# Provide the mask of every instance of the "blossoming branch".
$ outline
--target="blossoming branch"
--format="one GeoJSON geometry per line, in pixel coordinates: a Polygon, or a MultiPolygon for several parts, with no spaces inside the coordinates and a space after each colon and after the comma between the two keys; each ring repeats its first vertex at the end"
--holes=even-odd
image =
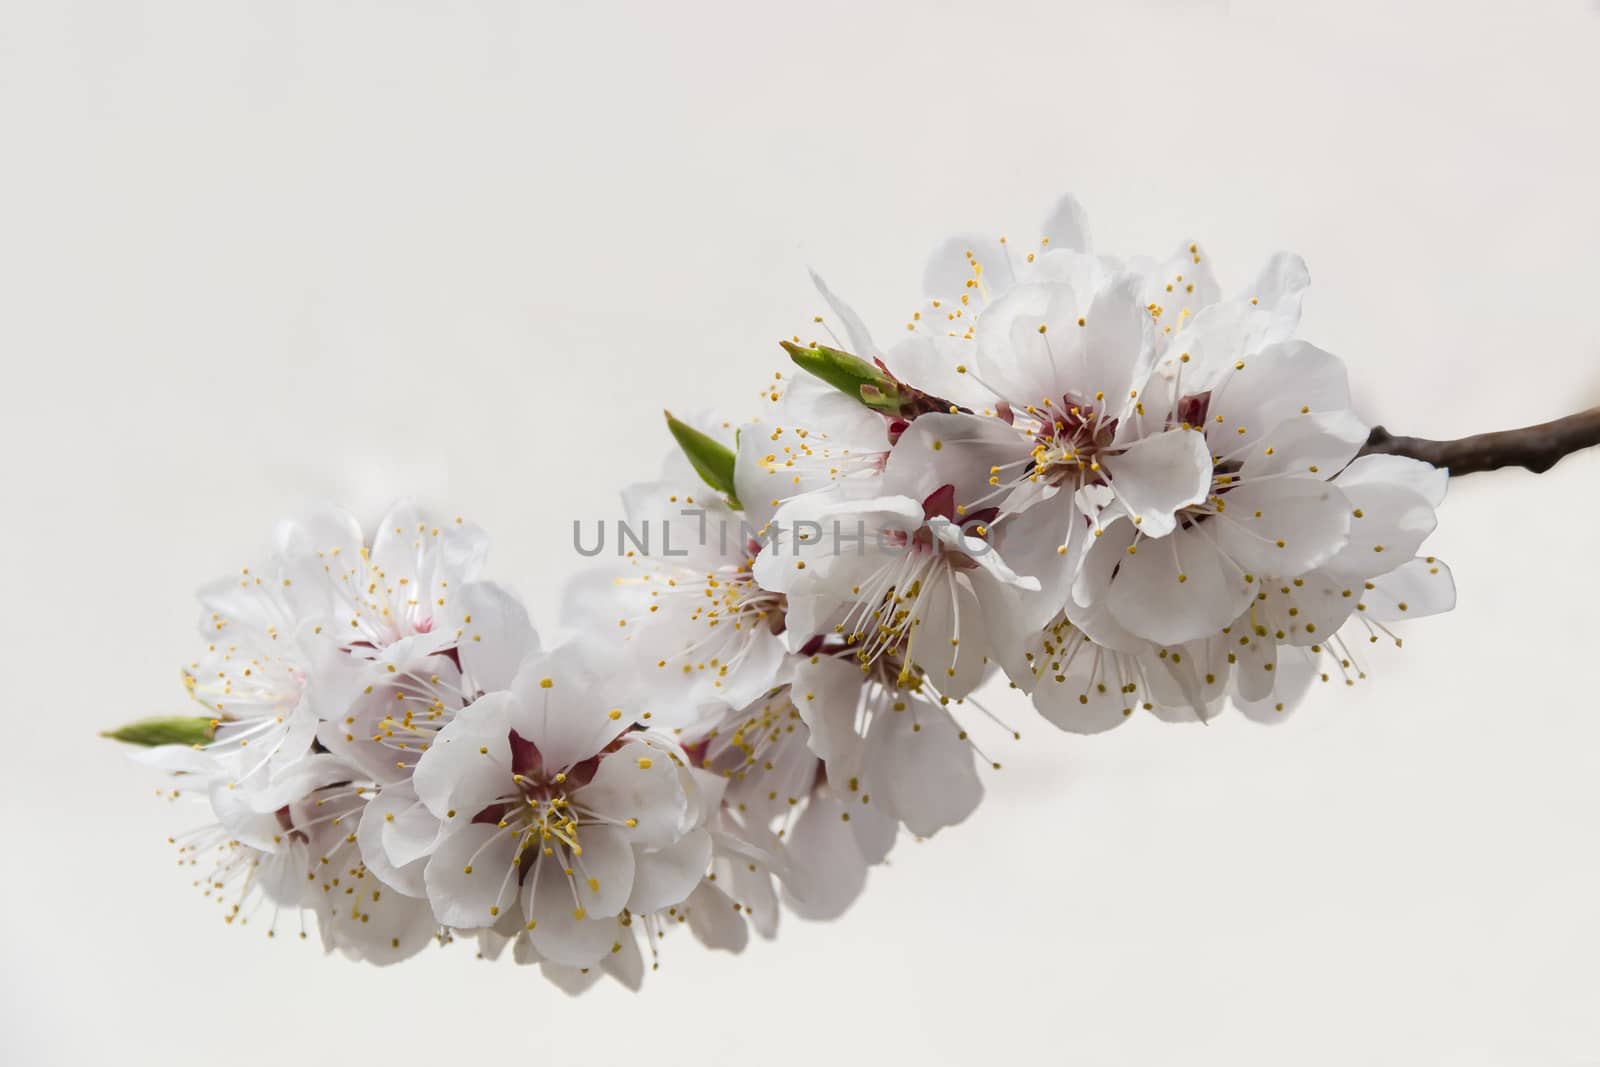
{"type": "Polygon", "coordinates": [[[1423,550],[1451,471],[1521,464],[1537,471],[1600,438],[1595,412],[1534,429],[1447,443],[1394,437],[1355,416],[1341,361],[1295,335],[1308,274],[1298,256],[1275,255],[1245,287],[1225,296],[1200,245],[1186,241],[1167,259],[1117,259],[1093,252],[1082,210],[1067,197],[1027,242],[966,236],[943,243],[926,266],[922,303],[882,341],[817,278],[824,313],[783,345],[797,369],[774,377],[757,412],[730,419],[668,420],[675,443],[658,482],[627,487],[617,565],[576,579],[567,599],[575,640],[545,648],[517,597],[483,576],[487,539],[474,525],[398,505],[369,535],[346,513],[323,508],[281,525],[266,559],[201,589],[203,646],[183,674],[198,715],[141,721],[114,731],[203,815],[175,844],[198,885],[235,922],[317,932],[328,950],[381,965],[463,938],[491,959],[506,952],[571,993],[609,977],[636,989],[672,928],[723,951],[775,934],[782,910],[815,920],[840,916],[904,834],[929,837],[964,820],[980,803],[992,759],[977,747],[1002,718],[974,694],[1001,676],[1057,728],[1090,735],[1145,713],[1171,723],[1203,723],[1231,708],[1260,723],[1285,717],[1317,682],[1354,683],[1369,643],[1398,641],[1401,624],[1454,607],[1450,569],[1423,550]]]}

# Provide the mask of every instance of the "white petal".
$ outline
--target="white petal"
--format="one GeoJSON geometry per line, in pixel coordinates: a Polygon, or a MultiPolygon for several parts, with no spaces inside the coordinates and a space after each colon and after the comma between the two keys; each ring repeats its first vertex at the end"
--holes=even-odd
{"type": "Polygon", "coordinates": [[[1201,525],[1214,537],[1217,547],[1247,572],[1257,575],[1298,576],[1332,559],[1347,542],[1352,522],[1350,502],[1332,484],[1312,478],[1281,477],[1242,485],[1221,496],[1226,508],[1201,525]]]}
{"type": "Polygon", "coordinates": [[[1044,247],[1050,250],[1064,249],[1081,252],[1093,251],[1087,215],[1077,199],[1070,194],[1065,194],[1055,204],[1041,225],[1040,236],[1045,239],[1044,247]]]}
{"type": "Polygon", "coordinates": [[[1348,465],[1368,438],[1368,428],[1350,411],[1334,411],[1296,415],[1270,428],[1247,448],[1234,447],[1235,438],[1246,440],[1231,431],[1209,426],[1207,436],[1216,454],[1243,461],[1238,477],[1245,480],[1281,474],[1328,479],[1348,465]]]}
{"type": "Polygon", "coordinates": [[[636,740],[631,740],[602,758],[592,780],[572,793],[571,800],[580,811],[592,811],[619,823],[636,819],[636,825],[626,830],[627,840],[649,847],[660,847],[673,843],[682,833],[688,803],[672,757],[667,749],[636,740]]]}
{"type": "Polygon", "coordinates": [[[684,901],[705,876],[710,865],[712,852],[711,836],[703,829],[695,829],[673,844],[660,849],[639,850],[633,890],[627,902],[629,910],[638,914],[654,912],[684,901]]]}
{"type": "MultiPolygon", "coordinates": [[[[633,889],[636,876],[636,855],[623,830],[603,825],[583,826],[578,833],[581,852],[569,855],[581,904],[591,916],[600,917],[618,914],[626,904],[633,889]]],[[[560,857],[562,851],[556,850],[556,858],[560,857]]]]}
{"type": "Polygon", "coordinates": [[[1176,527],[1176,511],[1204,500],[1212,484],[1213,464],[1204,434],[1186,430],[1170,430],[1136,442],[1119,454],[1101,461],[1111,476],[1111,487],[1144,536],[1152,538],[1164,537],[1176,527]]]}
{"type": "Polygon", "coordinates": [[[748,925],[741,914],[737,903],[713,883],[703,881],[688,898],[686,912],[690,929],[701,942],[709,948],[737,953],[743,951],[749,940],[748,925]]]}
{"type": "Polygon", "coordinates": [[[384,885],[370,886],[372,878],[354,880],[355,893],[349,896],[340,895],[321,921],[328,925],[331,938],[339,950],[348,957],[383,967],[410,958],[432,943],[439,931],[439,926],[427,901],[396,893],[384,885]]]}
{"type": "Polygon", "coordinates": [[[598,963],[626,933],[615,916],[589,918],[576,901],[576,890],[553,857],[539,858],[534,874],[527,879],[523,889],[523,914],[533,924],[530,934],[533,944],[543,959],[575,967],[588,967],[598,963]]]}
{"type": "Polygon", "coordinates": [[[843,328],[845,336],[837,341],[855,355],[870,361],[880,354],[867,329],[856,312],[836,296],[814,269],[810,274],[811,280],[828,305],[834,318],[843,328]]]}
{"type": "Polygon", "coordinates": [[[1384,484],[1408,489],[1435,508],[1441,505],[1446,494],[1449,480],[1448,471],[1408,457],[1376,454],[1356,457],[1334,480],[1343,489],[1356,484],[1384,484]]]}
{"type": "Polygon", "coordinates": [[[513,701],[507,693],[486,695],[464,709],[440,731],[418,761],[412,781],[416,794],[434,815],[444,819],[447,832],[477,813],[505,792],[511,784],[510,711],[513,701]]]}
{"type": "Polygon", "coordinates": [[[458,605],[463,614],[463,630],[458,646],[462,669],[481,691],[491,692],[508,688],[524,658],[539,651],[539,640],[524,606],[509,590],[493,582],[471,582],[458,591],[458,605]]]}
{"type": "Polygon", "coordinates": [[[968,289],[968,282],[981,278],[986,285],[982,291],[999,292],[1014,284],[1015,278],[1006,247],[995,238],[965,235],[947,239],[938,246],[927,262],[923,278],[923,294],[931,298],[938,298],[952,303],[975,290],[968,289]]]}
{"type": "Polygon", "coordinates": [[[1245,580],[1241,569],[1221,554],[1197,527],[1176,530],[1170,537],[1139,543],[1132,554],[1124,552],[1106,597],[1112,616],[1132,633],[1161,645],[1173,645],[1212,635],[1238,617],[1255,594],[1255,585],[1245,580]]]}
{"type": "Polygon", "coordinates": [[[1358,580],[1385,573],[1410,560],[1438,524],[1433,507],[1409,488],[1397,485],[1378,483],[1340,483],[1340,488],[1347,499],[1351,514],[1347,543],[1323,568],[1332,575],[1358,580]]]}
{"type": "Polygon", "coordinates": [[[867,868],[848,824],[846,808],[837,800],[819,793],[813,795],[805,810],[796,820],[786,841],[786,850],[792,861],[791,876],[785,887],[791,909],[804,918],[820,920],[838,918],[864,889],[867,868]]]}
{"type": "Polygon", "coordinates": [[[1304,649],[1284,649],[1278,659],[1271,691],[1258,699],[1252,700],[1236,695],[1233,702],[1246,717],[1256,722],[1269,724],[1282,721],[1305,696],[1316,676],[1316,664],[1321,657],[1304,649]]]}
{"type": "Polygon", "coordinates": [[[864,675],[856,664],[838,657],[814,657],[797,667],[791,690],[791,699],[808,729],[808,748],[835,769],[834,774],[855,774],[863,741],[855,728],[864,675]]]}
{"type": "Polygon", "coordinates": [[[1213,394],[1208,413],[1208,432],[1214,432],[1212,424],[1221,416],[1223,446],[1229,450],[1253,445],[1281,423],[1308,413],[1347,412],[1350,404],[1347,376],[1342,360],[1304,341],[1293,340],[1272,345],[1255,354],[1243,358],[1227,372],[1213,394]]]}
{"type": "Polygon", "coordinates": [[[957,723],[943,707],[921,699],[904,699],[877,715],[870,730],[868,776],[877,789],[887,789],[889,808],[912,833],[925,837],[965,819],[982,799],[983,788],[976,771],[974,752],[957,723]]]}
{"type": "Polygon", "coordinates": [[[1014,466],[1027,459],[1035,443],[1000,419],[960,413],[932,413],[916,418],[891,450],[884,471],[885,492],[922,501],[947,484],[954,487],[954,503],[965,506],[993,493],[989,483],[991,468],[1014,466]]]}
{"type": "Polygon", "coordinates": [[[490,925],[515,902],[519,888],[516,869],[519,837],[515,831],[500,828],[491,823],[475,823],[462,828],[442,840],[428,860],[425,875],[427,894],[437,920],[441,925],[467,928],[490,925]]]}
{"type": "Polygon", "coordinates": [[[426,897],[424,873],[427,855],[438,837],[440,820],[429,812],[406,782],[383,788],[364,808],[357,831],[357,837],[363,863],[377,878],[400,893],[413,897],[426,897]]]}
{"type": "Polygon", "coordinates": [[[642,987],[645,971],[643,956],[638,946],[638,938],[629,927],[621,927],[610,952],[601,960],[601,968],[627,988],[636,992],[642,987]]]}
{"type": "Polygon", "coordinates": [[[1456,596],[1452,574],[1443,561],[1433,557],[1419,557],[1372,581],[1373,588],[1362,593],[1362,601],[1366,616],[1382,621],[1424,617],[1451,610],[1455,607],[1456,596]]]}
{"type": "Polygon", "coordinates": [[[1302,258],[1292,253],[1278,252],[1271,257],[1244,293],[1244,297],[1255,301],[1254,306],[1268,311],[1265,322],[1257,328],[1261,343],[1269,343],[1286,338],[1293,334],[1299,322],[1301,299],[1310,282],[1309,273],[1302,258]]]}
{"type": "Polygon", "coordinates": [[[639,716],[629,709],[616,708],[607,698],[605,679],[590,677],[577,656],[559,651],[539,655],[525,662],[511,683],[512,701],[507,710],[511,729],[536,747],[547,770],[566,770],[601,751],[639,716]]]}
{"type": "Polygon", "coordinates": [[[1137,680],[1123,656],[1100,648],[1081,638],[1044,663],[1032,695],[1035,708],[1049,721],[1060,729],[1079,734],[1094,734],[1119,726],[1130,717],[1144,699],[1137,687],[1137,680]]]}

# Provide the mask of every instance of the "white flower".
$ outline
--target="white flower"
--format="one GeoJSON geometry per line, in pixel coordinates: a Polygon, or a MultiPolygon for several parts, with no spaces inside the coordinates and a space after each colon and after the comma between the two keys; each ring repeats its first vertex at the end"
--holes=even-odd
{"type": "Polygon", "coordinates": [[[338,509],[324,508],[279,526],[277,551],[284,570],[283,596],[298,618],[313,621],[338,634],[338,639],[353,650],[378,650],[412,637],[443,645],[453,641],[465,609],[456,596],[461,587],[478,576],[487,553],[487,540],[480,529],[459,517],[441,521],[401,502],[380,521],[368,546],[356,519],[338,509]]]}
{"type": "MultiPolygon", "coordinates": [[[[726,790],[717,823],[719,844],[713,888],[738,903],[764,937],[775,934],[777,917],[774,875],[781,879],[789,908],[806,919],[834,919],[848,908],[864,888],[869,868],[886,858],[898,829],[885,804],[863,801],[859,778],[850,789],[830,786],[793,688],[786,685],[743,709],[730,713],[691,748],[702,752],[703,766],[727,780],[726,790]],[[841,792],[854,797],[854,804],[840,800],[841,792]]],[[[709,943],[718,938],[742,941],[723,915],[726,930],[707,930],[700,936],[709,943]]]]}
{"type": "MultiPolygon", "coordinates": [[[[701,822],[713,841],[711,868],[683,900],[649,911],[626,910],[619,919],[612,948],[596,964],[577,966],[558,962],[541,955],[530,931],[507,924],[479,932],[480,957],[496,959],[510,944],[514,961],[522,965],[537,964],[546,978],[570,995],[577,995],[607,976],[636,991],[642,985],[647,954],[651,971],[659,968],[660,945],[671,930],[684,926],[706,947],[737,953],[747,945],[749,934],[746,915],[764,937],[774,936],[777,920],[777,897],[771,883],[779,863],[777,838],[739,825],[723,808],[723,778],[700,768],[687,768],[695,783],[700,812],[695,821],[701,822]]],[[[642,898],[635,903],[645,908],[651,901],[642,898]]]]}
{"type": "Polygon", "coordinates": [[[568,590],[569,612],[589,621],[585,639],[604,647],[613,641],[619,645],[647,703],[646,723],[660,728],[685,727],[747,703],[774,687],[785,652],[781,633],[785,624],[785,598],[759,586],[753,578],[752,532],[747,521],[703,485],[697,488],[687,480],[631,485],[624,493],[627,522],[639,545],[618,573],[603,572],[581,580],[568,590]]]}
{"type": "MultiPolygon", "coordinates": [[[[217,769],[247,793],[266,789],[307,755],[318,734],[319,719],[349,719],[348,707],[363,688],[383,681],[429,677],[450,668],[427,659],[489,629],[492,645],[513,644],[518,658],[525,638],[508,615],[520,611],[500,589],[470,586],[487,547],[480,531],[459,519],[439,525],[403,503],[386,515],[369,551],[354,519],[338,509],[322,508],[278,527],[276,549],[267,564],[209,584],[200,591],[207,651],[184,670],[191,695],[217,718],[216,735],[208,749],[217,769]],[[476,607],[481,623],[466,639],[466,616],[476,607]]],[[[330,748],[343,747],[342,737],[356,732],[323,729],[322,742],[330,748]]],[[[473,659],[491,674],[505,669],[482,651],[473,659]]],[[[395,776],[370,765],[365,768],[381,781],[395,776]]]]}
{"type": "MultiPolygon", "coordinates": [[[[630,729],[638,715],[605,703],[599,680],[581,671],[573,655],[556,652],[530,659],[505,692],[486,695],[460,713],[435,739],[420,759],[412,781],[417,796],[433,819],[435,835],[424,870],[425,889],[439,922],[452,927],[522,926],[541,958],[576,967],[592,965],[610,952],[626,909],[655,910],[689,896],[710,861],[710,835],[693,823],[700,810],[681,750],[666,736],[630,729]]],[[[425,825],[413,840],[428,836],[425,825]]]]}
{"type": "Polygon", "coordinates": [[[874,493],[876,480],[888,458],[894,421],[868,408],[858,400],[804,373],[776,382],[766,393],[771,403],[758,422],[740,427],[735,475],[736,488],[749,525],[760,533],[783,502],[814,492],[830,491],[847,497],[874,493]]]}
{"type": "Polygon", "coordinates": [[[462,583],[451,595],[462,611],[457,631],[406,638],[379,649],[339,644],[336,638],[321,634],[312,639],[319,653],[308,687],[308,702],[322,721],[316,736],[321,745],[362,770],[371,780],[385,784],[408,781],[421,753],[461,709],[485,693],[507,689],[525,657],[539,651],[539,639],[521,602],[506,589],[488,581],[462,583]]]}
{"type": "Polygon", "coordinates": [[[892,450],[881,475],[873,479],[874,496],[854,498],[837,491],[820,491],[789,500],[776,512],[753,570],[762,587],[788,595],[787,634],[791,651],[807,651],[816,638],[841,638],[867,667],[886,657],[902,664],[907,677],[924,677],[947,697],[969,694],[984,677],[987,664],[986,618],[1005,608],[1005,588],[1037,588],[1037,581],[1014,573],[984,538],[987,531],[979,514],[958,515],[958,494],[942,468],[928,463],[919,426],[936,415],[918,419],[892,450]]]}
{"type": "Polygon", "coordinates": [[[809,729],[807,745],[824,762],[831,791],[855,820],[873,811],[901,824],[918,836],[929,836],[968,817],[984,794],[975,766],[976,749],[941,699],[933,696],[915,672],[889,659],[880,659],[864,670],[856,655],[812,655],[796,667],[790,699],[809,729]]]}
{"type": "MultiPolygon", "coordinates": [[[[317,723],[315,712],[306,699],[306,684],[312,658],[299,620],[283,596],[282,561],[272,560],[264,567],[243,567],[239,575],[216,580],[198,591],[203,610],[200,629],[208,644],[201,656],[184,667],[184,681],[191,697],[216,718],[214,742],[206,748],[212,759],[210,769],[227,776],[240,788],[253,788],[299,761],[311,750],[317,723]]],[[[168,754],[180,765],[192,764],[192,758],[182,751],[154,750],[154,761],[160,763],[168,754]]]]}
{"type": "Polygon", "coordinates": [[[301,914],[301,937],[305,936],[303,915],[315,915],[326,950],[381,965],[411,957],[440,932],[426,902],[406,896],[375,877],[360,857],[355,830],[376,789],[360,779],[360,772],[329,755],[311,755],[272,785],[274,811],[257,811],[226,774],[206,776],[200,765],[178,778],[186,790],[206,794],[217,821],[185,837],[179,851],[183,862],[196,869],[209,863],[199,882],[207,894],[228,903],[227,921],[244,923],[261,905],[274,908],[268,936],[274,935],[283,910],[301,914]]]}

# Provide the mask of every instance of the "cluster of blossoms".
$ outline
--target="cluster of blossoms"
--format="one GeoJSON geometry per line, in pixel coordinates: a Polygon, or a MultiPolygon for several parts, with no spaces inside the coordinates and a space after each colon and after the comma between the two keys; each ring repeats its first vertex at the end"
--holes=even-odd
{"type": "Polygon", "coordinates": [[[1170,722],[1205,722],[1230,705],[1259,722],[1282,718],[1318,680],[1354,683],[1361,644],[1395,638],[1392,623],[1453,606],[1449,569],[1419,552],[1445,490],[1446,473],[1406,457],[1360,454],[1369,430],[1352,411],[1341,362],[1294,336],[1308,274],[1296,256],[1277,255],[1240,294],[1224,297],[1201,248],[1186,241],[1169,260],[1119,260],[1092,253],[1081,209],[1067,198],[1024,247],[1002,238],[947,241],[927,265],[923,302],[885,346],[820,282],[819,336],[784,344],[801,372],[767,386],[757,418],[669,423],[678,443],[659,482],[627,488],[617,563],[572,584],[565,619],[577,636],[545,649],[516,597],[480,576],[487,544],[476,527],[398,506],[368,539],[351,517],[330,509],[281,526],[269,561],[203,589],[205,653],[184,672],[191,696],[205,707],[204,742],[154,746],[141,755],[210,807],[211,824],[179,841],[181,859],[234,919],[311,913],[327,947],[380,965],[411,956],[431,941],[471,938],[488,958],[505,952],[574,992],[608,975],[636,987],[666,930],[683,925],[710,947],[739,951],[754,930],[772,937],[782,907],[808,919],[839,916],[904,831],[925,837],[966,818],[982,798],[981,756],[969,732],[977,688],[1002,676],[1060,729],[1094,734],[1144,711],[1170,722]]]}

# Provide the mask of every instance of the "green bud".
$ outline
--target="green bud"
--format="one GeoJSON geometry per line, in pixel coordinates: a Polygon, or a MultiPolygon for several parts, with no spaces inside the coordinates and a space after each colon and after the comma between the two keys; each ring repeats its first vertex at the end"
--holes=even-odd
{"type": "Polygon", "coordinates": [[[734,474],[736,454],[733,450],[676,418],[669,412],[664,412],[670,432],[696,471],[706,484],[724,494],[731,506],[737,509],[741,507],[735,492],[734,474]]]}
{"type": "Polygon", "coordinates": [[[127,743],[148,746],[171,744],[197,745],[209,742],[215,737],[215,720],[209,717],[196,717],[174,716],[149,718],[133,722],[112,730],[101,731],[101,736],[127,743]]]}
{"type": "Polygon", "coordinates": [[[899,414],[905,402],[899,383],[875,364],[847,352],[821,345],[803,347],[785,341],[780,343],[796,365],[826,383],[859,400],[869,408],[888,414],[899,414]]]}

